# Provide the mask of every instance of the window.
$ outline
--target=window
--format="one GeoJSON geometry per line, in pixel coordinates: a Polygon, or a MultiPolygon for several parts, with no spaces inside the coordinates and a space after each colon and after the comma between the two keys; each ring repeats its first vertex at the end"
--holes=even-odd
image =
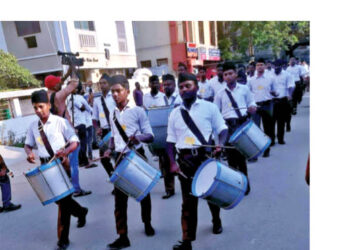
{"type": "Polygon", "coordinates": [[[35,36],[31,36],[29,37],[25,37],[24,40],[26,41],[28,49],[29,48],[36,48],[37,46],[36,38],[35,36]]]}
{"type": "Polygon", "coordinates": [[[39,21],[15,21],[15,24],[18,36],[24,36],[33,34],[41,32],[40,25],[39,21]]]}
{"type": "Polygon", "coordinates": [[[152,66],[151,60],[147,60],[145,61],[141,61],[140,63],[142,68],[151,68],[152,66]]]}
{"type": "Polygon", "coordinates": [[[95,36],[93,35],[79,34],[79,38],[80,46],[81,48],[86,47],[96,47],[96,45],[95,36]]]}
{"type": "Polygon", "coordinates": [[[155,60],[157,61],[157,66],[166,65],[168,65],[168,58],[163,58],[155,60]]]}
{"type": "Polygon", "coordinates": [[[116,25],[117,31],[118,42],[119,52],[128,52],[127,43],[125,27],[124,21],[116,21],[116,25]]]}
{"type": "Polygon", "coordinates": [[[198,23],[199,29],[199,40],[200,44],[204,44],[205,43],[204,40],[204,26],[203,21],[199,21],[198,23]]]}
{"type": "Polygon", "coordinates": [[[215,33],[216,35],[216,29],[215,22],[213,21],[211,21],[209,22],[210,26],[210,44],[214,46],[216,45],[216,41],[215,37],[216,39],[215,33]]]}
{"type": "Polygon", "coordinates": [[[92,21],[74,21],[74,25],[76,29],[80,29],[84,30],[95,31],[95,29],[94,22],[92,21]]]}

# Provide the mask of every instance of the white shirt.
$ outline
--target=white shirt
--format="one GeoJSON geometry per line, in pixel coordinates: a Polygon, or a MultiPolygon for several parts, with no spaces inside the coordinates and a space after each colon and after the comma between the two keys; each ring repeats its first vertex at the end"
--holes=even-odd
{"type": "Polygon", "coordinates": [[[182,99],[179,93],[174,92],[168,99],[166,96],[166,98],[168,101],[168,105],[172,105],[177,106],[181,104],[182,103],[182,99]]]}
{"type": "MultiPolygon", "coordinates": [[[[114,112],[117,120],[118,118],[119,123],[124,130],[127,136],[129,137],[135,133],[136,130],[136,135],[145,134],[145,133],[153,135],[152,129],[148,118],[144,109],[138,106],[131,108],[127,106],[121,111],[116,107],[110,115],[111,130],[114,141],[115,147],[115,151],[122,152],[126,145],[117,128],[114,121],[114,112]]],[[[142,143],[141,143],[134,148],[138,148],[142,147],[142,143]]],[[[128,152],[129,150],[128,148],[123,152],[128,152]]]]}
{"type": "Polygon", "coordinates": [[[209,80],[210,87],[211,86],[214,91],[214,97],[221,89],[225,89],[225,88],[227,85],[225,81],[224,80],[221,84],[220,81],[219,83],[218,76],[216,76],[209,80]]]}
{"type": "Polygon", "coordinates": [[[266,76],[273,77],[274,73],[274,69],[268,70],[267,67],[264,71],[264,73],[266,76]]]}
{"type": "MultiPolygon", "coordinates": [[[[189,111],[189,114],[196,125],[201,132],[206,141],[208,141],[210,136],[214,130],[216,134],[218,134],[225,129],[227,129],[225,122],[216,105],[210,102],[201,99],[197,99],[192,105],[189,111]]],[[[180,109],[186,109],[183,104],[174,109],[171,113],[169,119],[168,123],[167,136],[167,142],[175,143],[176,148],[180,149],[191,148],[197,148],[199,147],[194,145],[201,145],[201,143],[188,127],[182,117],[180,109]]]]}
{"type": "Polygon", "coordinates": [[[206,98],[214,97],[215,92],[209,83],[209,82],[206,78],[205,82],[198,81],[198,90],[197,95],[203,99],[208,99],[206,98]]]}
{"type": "Polygon", "coordinates": [[[270,100],[274,97],[270,94],[270,91],[273,91],[275,83],[274,78],[266,76],[264,73],[261,77],[257,76],[257,75],[248,80],[247,85],[252,92],[254,97],[255,102],[260,102],[270,100]]]}
{"type": "MultiPolygon", "coordinates": [[[[43,125],[43,129],[50,144],[55,154],[59,150],[65,146],[66,141],[73,142],[80,142],[73,128],[66,119],[52,114],[50,114],[47,122],[43,125]]],[[[38,153],[39,157],[43,158],[50,157],[50,155],[47,151],[44,144],[39,131],[38,127],[38,123],[39,119],[31,124],[27,132],[25,143],[31,147],[38,146],[38,153]]]]}
{"type": "Polygon", "coordinates": [[[150,95],[152,94],[150,93],[148,93],[144,94],[143,99],[143,106],[148,109],[149,108],[163,106],[167,105],[165,103],[164,97],[165,98],[166,98],[164,93],[163,93],[159,91],[158,92],[155,96],[150,95]]]}
{"type": "MultiPolygon", "coordinates": [[[[109,119],[104,112],[103,106],[102,105],[101,98],[104,98],[102,94],[102,96],[94,100],[93,109],[93,120],[99,121],[100,123],[100,127],[103,129],[108,129],[109,127],[107,120],[108,119],[109,119]]],[[[115,101],[114,101],[111,93],[109,91],[108,93],[105,99],[104,99],[107,107],[110,114],[112,113],[116,106],[115,101]]]]}
{"type": "Polygon", "coordinates": [[[289,88],[294,88],[295,86],[294,78],[288,73],[286,71],[282,70],[279,75],[277,75],[274,73],[276,91],[278,95],[277,98],[289,97],[289,88]]]}
{"type": "Polygon", "coordinates": [[[287,71],[293,76],[294,80],[294,82],[300,81],[300,76],[301,78],[304,74],[304,72],[303,67],[302,67],[299,65],[295,65],[293,66],[288,66],[286,70],[287,71]]]}
{"type": "MultiPolygon", "coordinates": [[[[74,100],[74,127],[76,127],[82,124],[86,126],[87,128],[87,121],[85,111],[81,111],[80,109],[83,105],[85,108],[85,110],[91,114],[92,112],[92,110],[88,103],[83,96],[75,94],[73,98],[74,100]]],[[[67,104],[67,108],[69,113],[72,118],[72,122],[73,122],[72,103],[71,98],[71,94],[67,99],[68,103],[67,104]]]]}
{"type": "Polygon", "coordinates": [[[231,90],[227,87],[224,89],[218,92],[218,93],[215,97],[214,102],[218,107],[222,114],[224,119],[234,118],[238,118],[238,116],[230,100],[226,91],[226,89],[230,92],[233,98],[237,104],[238,108],[246,108],[244,109],[240,109],[240,112],[242,116],[248,115],[247,114],[247,108],[252,106],[256,106],[256,104],[254,100],[253,95],[247,86],[242,84],[236,83],[236,87],[232,90],[231,90]]]}

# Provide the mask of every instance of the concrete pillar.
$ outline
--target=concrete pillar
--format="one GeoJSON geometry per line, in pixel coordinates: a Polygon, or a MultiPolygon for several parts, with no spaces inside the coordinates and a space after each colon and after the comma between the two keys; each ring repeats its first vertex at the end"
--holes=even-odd
{"type": "Polygon", "coordinates": [[[22,115],[21,109],[20,105],[19,100],[18,98],[15,98],[11,100],[12,104],[11,106],[13,107],[14,115],[15,117],[13,118],[17,117],[21,117],[22,115]]]}

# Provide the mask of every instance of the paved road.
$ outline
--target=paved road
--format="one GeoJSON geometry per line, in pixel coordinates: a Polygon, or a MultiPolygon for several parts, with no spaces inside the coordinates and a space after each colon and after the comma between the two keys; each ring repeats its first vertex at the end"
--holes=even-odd
{"type": "MultiPolygon", "coordinates": [[[[248,165],[252,191],[237,207],[231,210],[222,210],[221,214],[224,230],[221,235],[212,235],[211,230],[211,216],[206,202],[200,200],[197,239],[193,244],[193,249],[231,250],[304,250],[309,249],[309,189],[304,180],[305,169],[309,148],[309,98],[305,97],[299,109],[298,115],[293,117],[292,126],[292,132],[286,134],[286,145],[275,145],[272,149],[270,158],[259,158],[258,162],[248,165]]],[[[21,173],[32,166],[24,161],[24,157],[21,150],[14,151],[1,146],[0,151],[8,164],[15,174],[12,184],[13,202],[22,204],[22,209],[14,212],[0,214],[0,235],[1,249],[11,250],[26,249],[40,250],[53,249],[57,241],[56,234],[57,206],[53,204],[43,207],[39,201],[27,181],[21,173]]],[[[96,250],[105,249],[105,245],[115,240],[116,234],[113,210],[114,206],[114,200],[111,194],[112,186],[107,180],[107,175],[102,167],[90,169],[81,169],[80,174],[81,187],[94,191],[90,196],[77,198],[80,204],[89,208],[86,227],[80,229],[76,228],[76,218],[72,218],[70,235],[71,245],[69,249],[87,249],[96,250]]],[[[129,235],[132,244],[129,250],[170,249],[175,242],[181,238],[180,216],[181,204],[181,195],[178,181],[176,181],[176,195],[167,201],[161,200],[164,190],[162,179],[152,191],[152,222],[156,230],[156,235],[150,238],[145,236],[138,203],[132,199],[129,199],[128,215],[129,235]]],[[[158,162],[151,162],[155,167],[158,162]]]]}

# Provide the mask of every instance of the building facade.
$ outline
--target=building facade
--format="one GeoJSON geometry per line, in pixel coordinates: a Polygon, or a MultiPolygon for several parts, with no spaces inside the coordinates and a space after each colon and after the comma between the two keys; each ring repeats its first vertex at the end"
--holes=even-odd
{"type": "Polygon", "coordinates": [[[175,74],[177,70],[177,66],[180,61],[187,65],[189,71],[193,72],[196,67],[201,66],[214,67],[220,59],[220,52],[218,48],[217,29],[216,21],[135,21],[133,24],[138,67],[142,67],[151,69],[153,73],[170,73],[175,74]]]}
{"type": "Polygon", "coordinates": [[[62,66],[60,56],[57,55],[57,51],[79,53],[79,58],[84,58],[84,66],[80,67],[80,74],[83,81],[91,80],[95,83],[103,73],[121,73],[129,76],[133,69],[137,66],[136,61],[136,56],[132,25],[131,21],[40,21],[2,21],[0,31],[0,46],[6,48],[7,51],[15,55],[20,65],[26,68],[39,79],[43,79],[47,74],[60,74],[66,66],[62,66]]]}

